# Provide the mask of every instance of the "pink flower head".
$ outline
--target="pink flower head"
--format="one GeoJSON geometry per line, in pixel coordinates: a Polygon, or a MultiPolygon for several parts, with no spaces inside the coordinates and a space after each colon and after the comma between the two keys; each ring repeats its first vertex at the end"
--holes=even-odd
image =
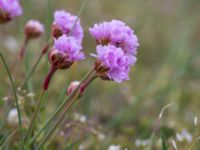
{"type": "Polygon", "coordinates": [[[52,51],[50,51],[49,56],[49,60],[52,65],[56,66],[57,69],[66,69],[70,67],[73,63],[73,62],[83,60],[85,57],[83,52],[81,52],[82,47],[80,43],[76,38],[72,37],[67,37],[66,35],[62,35],[62,36],[55,40],[54,47],[52,51]]]}
{"type": "Polygon", "coordinates": [[[44,33],[44,28],[43,24],[36,20],[30,20],[26,23],[25,28],[25,33],[27,38],[36,38],[40,36],[44,33]]]}
{"type": "Polygon", "coordinates": [[[9,21],[13,18],[17,16],[23,15],[22,14],[22,9],[18,0],[0,0],[0,21],[1,23],[5,23],[9,21]]]}
{"type": "Polygon", "coordinates": [[[72,35],[69,35],[75,37],[78,41],[82,42],[83,36],[83,31],[82,27],[80,23],[80,19],[77,20],[77,22],[75,22],[77,18],[78,17],[70,14],[71,13],[65,12],[64,10],[54,11],[54,22],[52,28],[52,30],[53,36],[57,38],[63,34],[67,35],[68,34],[70,33],[72,35]],[[73,31],[70,30],[74,29],[73,30],[73,31]]]}
{"type": "MultiPolygon", "coordinates": [[[[90,33],[92,36],[92,37],[96,39],[97,43],[97,44],[106,45],[110,44],[120,48],[124,51],[126,55],[136,55],[137,53],[137,49],[139,45],[137,37],[134,33],[134,31],[123,22],[118,20],[113,20],[109,22],[104,22],[99,24],[95,24],[92,28],[89,28],[90,33]]],[[[130,63],[132,63],[131,61],[130,63]]]]}
{"type": "MultiPolygon", "coordinates": [[[[128,74],[130,70],[130,66],[128,58],[125,54],[123,50],[120,48],[109,44],[109,45],[106,46],[98,45],[96,49],[97,53],[97,59],[95,67],[95,69],[98,75],[103,79],[109,80],[113,80],[120,83],[121,82],[129,79],[129,78],[128,74]]],[[[134,61],[135,63],[136,59],[134,56],[134,61]]]]}

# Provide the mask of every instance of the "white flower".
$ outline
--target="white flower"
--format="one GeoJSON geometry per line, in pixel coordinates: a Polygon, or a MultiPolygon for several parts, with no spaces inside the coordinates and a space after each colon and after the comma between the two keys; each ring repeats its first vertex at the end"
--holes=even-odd
{"type": "Polygon", "coordinates": [[[192,142],[192,138],[193,139],[191,134],[186,130],[184,128],[184,131],[183,129],[181,133],[177,133],[176,136],[177,140],[181,142],[185,140],[188,142],[192,142]]]}
{"type": "Polygon", "coordinates": [[[138,138],[135,142],[136,147],[143,147],[149,144],[150,142],[150,140],[148,139],[143,140],[139,139],[138,138]]]}
{"type": "Polygon", "coordinates": [[[194,118],[194,125],[197,126],[198,121],[198,117],[196,115],[194,118]]]}
{"type": "Polygon", "coordinates": [[[8,114],[7,121],[9,124],[13,125],[17,125],[18,123],[18,113],[16,108],[12,108],[8,114]]]}
{"type": "Polygon", "coordinates": [[[110,145],[108,149],[109,150],[121,150],[121,149],[120,145],[110,145]]]}
{"type": "Polygon", "coordinates": [[[174,139],[172,139],[172,144],[175,150],[178,150],[176,143],[174,139]]]}

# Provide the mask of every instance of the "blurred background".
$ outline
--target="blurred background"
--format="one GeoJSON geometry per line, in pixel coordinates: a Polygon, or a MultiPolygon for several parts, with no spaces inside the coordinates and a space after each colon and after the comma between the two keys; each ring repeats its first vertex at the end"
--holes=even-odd
{"type": "MultiPolygon", "coordinates": [[[[195,116],[199,117],[200,109],[200,0],[124,0],[89,0],[80,16],[85,36],[83,44],[84,49],[87,59],[76,64],[69,70],[58,71],[53,78],[40,116],[41,122],[44,122],[56,107],[64,100],[66,88],[72,80],[80,80],[91,67],[95,60],[89,54],[95,52],[95,40],[89,35],[88,28],[99,22],[115,19],[122,20],[134,30],[139,39],[140,46],[137,54],[138,59],[137,63],[130,73],[130,80],[120,84],[112,82],[104,81],[98,79],[91,84],[82,97],[76,104],[67,116],[64,124],[54,137],[53,141],[49,149],[56,149],[105,150],[112,145],[120,145],[121,149],[137,150],[146,149],[153,145],[153,150],[162,150],[165,144],[168,149],[173,149],[173,138],[175,141],[178,149],[188,149],[191,144],[199,135],[199,124],[195,127],[193,122],[195,116]],[[158,121],[158,117],[162,109],[169,104],[173,104],[164,111],[162,118],[158,121]],[[183,137],[182,142],[177,136],[177,132],[183,137]],[[70,122],[75,122],[78,124],[69,126],[70,122]]],[[[24,74],[28,72],[32,67],[34,63],[39,56],[41,49],[50,38],[50,33],[54,10],[63,9],[73,14],[77,14],[82,4],[83,0],[28,0],[21,0],[24,12],[23,16],[5,25],[0,25],[0,48],[5,56],[18,87],[24,78],[24,74]],[[18,53],[23,41],[23,29],[24,25],[28,19],[37,19],[45,24],[46,34],[40,39],[31,41],[28,47],[28,51],[26,59],[23,63],[18,62],[18,53]]],[[[30,81],[26,92],[35,94],[36,97],[26,98],[25,104],[29,106],[33,99],[37,99],[44,78],[48,71],[49,67],[48,61],[46,56],[42,61],[30,81]]],[[[5,97],[11,94],[9,88],[9,79],[1,63],[0,65],[0,112],[1,124],[5,118],[6,115],[13,106],[7,101],[5,97]]],[[[200,144],[197,142],[192,148],[199,150],[200,144]]],[[[12,126],[0,134],[8,134],[7,130],[12,130],[12,126]]],[[[23,111],[30,113],[26,108],[23,111]]],[[[8,99],[12,99],[12,95],[8,99]]]]}

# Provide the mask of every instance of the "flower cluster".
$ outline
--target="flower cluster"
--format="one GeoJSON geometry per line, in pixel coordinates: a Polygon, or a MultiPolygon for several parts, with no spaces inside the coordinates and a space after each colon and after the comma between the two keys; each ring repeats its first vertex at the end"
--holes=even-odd
{"type": "Polygon", "coordinates": [[[5,23],[9,21],[13,18],[17,16],[23,15],[22,14],[22,9],[18,0],[0,0],[0,23],[5,23]]]}
{"type": "Polygon", "coordinates": [[[49,54],[49,60],[52,65],[56,66],[57,69],[66,69],[70,67],[73,63],[73,62],[82,60],[86,57],[84,57],[84,53],[80,51],[82,48],[81,44],[80,43],[76,38],[72,37],[67,37],[66,35],[62,35],[62,36],[55,40],[54,47],[50,53],[49,54]]]}
{"type": "Polygon", "coordinates": [[[82,42],[83,36],[83,30],[80,23],[80,19],[76,18],[78,17],[70,14],[70,13],[64,11],[64,10],[54,11],[54,21],[52,27],[52,33],[55,38],[57,38],[64,34],[66,35],[70,34],[70,36],[74,36],[78,41],[82,42]]]}
{"type": "Polygon", "coordinates": [[[134,33],[134,31],[124,23],[121,21],[117,20],[113,20],[110,22],[104,22],[99,24],[95,24],[94,27],[93,27],[89,29],[90,33],[95,39],[97,43],[97,55],[96,70],[99,75],[102,79],[113,80],[117,82],[121,82],[129,79],[128,74],[130,70],[130,67],[135,64],[136,60],[137,49],[139,45],[137,37],[134,33]]]}

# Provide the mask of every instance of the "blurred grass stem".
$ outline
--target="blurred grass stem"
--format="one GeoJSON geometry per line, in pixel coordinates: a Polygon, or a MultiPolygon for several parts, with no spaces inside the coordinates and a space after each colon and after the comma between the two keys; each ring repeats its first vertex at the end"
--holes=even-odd
{"type": "MultiPolygon", "coordinates": [[[[86,76],[79,85],[70,95],[65,101],[66,102],[63,107],[60,108],[63,108],[64,106],[64,109],[61,115],[53,126],[44,138],[42,138],[42,141],[39,145],[37,149],[38,150],[45,144],[52,134],[61,123],[64,119],[65,116],[72,106],[76,101],[79,96],[84,89],[85,91],[85,89],[96,77],[96,73],[94,69],[92,69],[86,76]]],[[[61,110],[63,109],[59,110],[59,113],[61,110]]]]}
{"type": "Polygon", "coordinates": [[[15,130],[4,142],[1,146],[0,149],[1,150],[3,149],[5,145],[7,145],[9,141],[13,139],[16,134],[17,134],[18,130],[15,130]]]}
{"type": "Polygon", "coordinates": [[[27,75],[21,86],[22,89],[25,87],[28,81],[36,69],[38,65],[43,57],[47,52],[49,48],[53,43],[54,42],[51,42],[45,46],[44,47],[42,50],[41,54],[40,55],[35,63],[33,67],[27,75]]]}
{"type": "Polygon", "coordinates": [[[73,97],[76,92],[78,92],[79,89],[83,82],[84,83],[90,75],[91,74],[94,72],[94,69],[92,68],[81,81],[79,85],[79,87],[78,85],[76,89],[74,89],[74,90],[64,102],[63,100],[63,102],[54,112],[49,118],[46,122],[41,128],[30,141],[29,145],[30,144],[35,141],[38,136],[39,138],[39,136],[42,132],[42,131],[46,129],[50,122],[52,122],[58,114],[62,111],[66,104],[68,100],[69,99],[73,97]]]}
{"type": "Polygon", "coordinates": [[[2,53],[0,51],[0,56],[2,60],[4,66],[6,70],[10,80],[12,87],[15,99],[16,106],[17,108],[18,118],[19,124],[19,128],[21,140],[23,139],[22,130],[22,125],[21,114],[20,110],[19,103],[16,90],[16,87],[12,77],[10,71],[6,62],[4,58],[2,53]]]}
{"type": "Polygon", "coordinates": [[[46,91],[44,90],[42,90],[39,98],[39,101],[38,101],[36,109],[31,120],[30,125],[28,129],[28,131],[25,138],[24,143],[28,140],[26,139],[29,139],[31,132],[32,134],[33,126],[34,128],[36,118],[40,109],[40,107],[44,97],[46,91]]]}

